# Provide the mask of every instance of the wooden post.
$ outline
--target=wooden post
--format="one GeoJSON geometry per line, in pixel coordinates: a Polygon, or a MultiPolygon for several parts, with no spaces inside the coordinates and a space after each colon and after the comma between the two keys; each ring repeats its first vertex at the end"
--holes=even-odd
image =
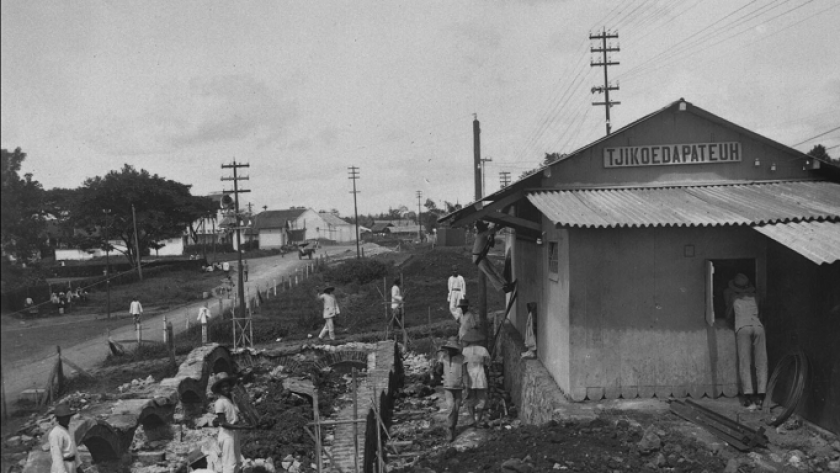
{"type": "MultiPolygon", "coordinates": [[[[167,319],[166,315],[164,315],[163,320],[163,340],[164,344],[168,344],[169,339],[168,341],[167,324],[167,319]]],[[[189,317],[187,317],[187,321],[189,321],[189,317]]],[[[189,328],[187,325],[187,329],[189,328]]]]}
{"type": "MultiPolygon", "coordinates": [[[[315,425],[314,425],[316,441],[316,449],[317,469],[318,473],[322,473],[322,463],[321,452],[322,448],[321,441],[320,418],[318,404],[318,392],[317,387],[313,390],[313,409],[315,425]]],[[[314,378],[313,383],[314,385],[314,378]]]]}
{"type": "Polygon", "coordinates": [[[56,371],[57,373],[57,383],[58,387],[57,392],[59,393],[63,390],[64,386],[64,378],[63,371],[61,350],[60,346],[56,346],[58,358],[56,371]]]}
{"type": "Polygon", "coordinates": [[[273,283],[274,295],[276,298],[277,294],[277,280],[275,279],[273,279],[273,283]]]}
{"type": "Polygon", "coordinates": [[[141,330],[141,324],[139,321],[135,323],[136,340],[139,348],[141,344],[142,340],[141,330]]]}
{"type": "Polygon", "coordinates": [[[5,389],[5,380],[2,373],[2,365],[0,365],[0,400],[2,400],[2,416],[4,420],[8,420],[8,412],[6,400],[5,389]]]}
{"type": "Polygon", "coordinates": [[[355,473],[359,473],[359,463],[358,459],[359,457],[358,424],[356,421],[358,420],[358,415],[357,382],[357,368],[352,368],[353,404],[353,417],[354,439],[354,459],[355,473]]]}

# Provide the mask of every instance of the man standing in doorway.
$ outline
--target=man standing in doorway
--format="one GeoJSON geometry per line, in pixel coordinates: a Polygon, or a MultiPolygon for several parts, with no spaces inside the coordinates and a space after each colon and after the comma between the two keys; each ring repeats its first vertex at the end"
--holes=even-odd
{"type": "Polygon", "coordinates": [[[740,273],[729,282],[729,286],[724,292],[727,308],[726,316],[728,321],[733,324],[736,335],[739,375],[743,396],[743,404],[750,410],[761,409],[765,395],[767,380],[767,359],[765,333],[764,327],[759,318],[759,313],[755,287],[751,285],[749,279],[746,275],[740,273]],[[756,384],[754,388],[751,369],[754,363],[756,374],[756,384]]]}
{"type": "Polygon", "coordinates": [[[142,306],[137,297],[135,296],[132,300],[129,311],[134,320],[135,325],[139,324],[141,316],[143,312],[142,306]]]}
{"type": "Polygon", "coordinates": [[[466,298],[466,284],[464,278],[459,273],[458,266],[452,266],[452,274],[448,280],[448,298],[450,311],[456,319],[455,313],[462,298],[466,298]]]}

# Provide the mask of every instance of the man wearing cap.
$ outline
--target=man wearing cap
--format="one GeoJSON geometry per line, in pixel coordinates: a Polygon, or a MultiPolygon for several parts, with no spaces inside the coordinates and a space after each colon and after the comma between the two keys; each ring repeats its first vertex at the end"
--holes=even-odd
{"type": "Polygon", "coordinates": [[[69,424],[71,419],[75,412],[71,410],[67,404],[62,403],[55,407],[54,414],[56,418],[57,424],[49,433],[48,438],[52,463],[50,473],[76,473],[77,469],[80,465],[77,448],[74,437],[69,430],[69,424]]]}
{"type": "Polygon", "coordinates": [[[232,398],[232,390],[238,379],[225,373],[221,373],[211,387],[211,391],[219,396],[214,405],[214,412],[217,417],[213,421],[213,426],[219,427],[218,443],[221,451],[220,459],[223,473],[240,473],[242,461],[240,447],[241,438],[238,431],[252,429],[250,425],[237,424],[239,420],[239,410],[232,398]]]}
{"type": "Polygon", "coordinates": [[[767,380],[767,359],[765,333],[764,327],[759,318],[758,304],[755,292],[755,287],[751,285],[749,279],[746,275],[740,273],[729,282],[729,286],[724,292],[727,308],[726,317],[729,322],[734,324],[734,328],[736,335],[739,376],[744,397],[743,403],[750,410],[761,409],[765,395],[767,380]],[[756,374],[756,385],[754,390],[751,369],[754,363],[756,374]]]}
{"type": "Polygon", "coordinates": [[[450,310],[455,317],[455,312],[461,299],[466,297],[466,284],[464,278],[459,273],[457,266],[452,266],[452,274],[448,280],[448,299],[450,306],[450,310]]]}
{"type": "Polygon", "coordinates": [[[216,473],[208,467],[207,455],[199,449],[197,449],[190,452],[187,458],[188,471],[192,473],[216,473]]]}
{"type": "Polygon", "coordinates": [[[479,329],[480,327],[478,316],[469,309],[469,300],[465,298],[459,302],[459,306],[453,313],[459,324],[458,339],[460,342],[470,329],[479,329]]]}
{"type": "Polygon", "coordinates": [[[447,418],[447,424],[448,428],[447,437],[448,442],[454,440],[457,423],[462,397],[462,391],[464,387],[464,358],[461,354],[461,350],[460,346],[455,338],[451,337],[438,351],[438,359],[435,368],[436,376],[442,380],[448,406],[449,410],[447,418]]]}
{"type": "Polygon", "coordinates": [[[465,380],[466,386],[466,395],[465,404],[474,424],[482,423],[487,397],[488,385],[486,371],[489,367],[490,361],[490,355],[487,349],[479,343],[484,341],[484,337],[477,329],[471,329],[463,336],[461,341],[467,345],[462,350],[466,372],[465,380]]]}
{"type": "Polygon", "coordinates": [[[336,299],[333,294],[334,290],[334,286],[326,286],[317,296],[323,303],[323,317],[326,321],[325,324],[318,337],[319,340],[323,340],[323,337],[328,333],[331,340],[335,340],[334,329],[334,323],[333,318],[341,313],[336,299]]]}

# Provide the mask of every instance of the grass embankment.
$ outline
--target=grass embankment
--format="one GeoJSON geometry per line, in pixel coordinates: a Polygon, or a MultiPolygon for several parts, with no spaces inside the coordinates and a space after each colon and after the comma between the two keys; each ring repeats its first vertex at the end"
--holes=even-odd
{"type": "MultiPolygon", "coordinates": [[[[290,289],[284,289],[264,300],[253,316],[253,343],[258,344],[307,339],[309,335],[316,336],[323,325],[321,302],[316,298],[319,286],[334,285],[342,314],[336,318],[336,335],[344,340],[367,341],[379,339],[387,327],[389,317],[385,312],[387,298],[389,308],[391,283],[402,274],[405,299],[405,324],[412,339],[431,336],[440,337],[455,331],[447,300],[447,281],[453,266],[457,266],[467,282],[467,296],[477,295],[478,269],[472,264],[469,254],[463,249],[423,249],[413,251],[409,259],[395,257],[395,253],[387,253],[360,260],[349,260],[322,267],[309,279],[290,289]],[[405,261],[397,267],[395,261],[405,261]]],[[[132,354],[119,357],[110,357],[106,364],[117,364],[168,356],[164,346],[149,345],[132,354]]],[[[208,326],[210,341],[228,345],[232,344],[232,321],[216,317],[208,326]]],[[[198,325],[176,337],[176,354],[184,354],[200,344],[201,330],[198,325]]],[[[488,293],[488,311],[504,309],[504,295],[491,290],[488,293]]]]}

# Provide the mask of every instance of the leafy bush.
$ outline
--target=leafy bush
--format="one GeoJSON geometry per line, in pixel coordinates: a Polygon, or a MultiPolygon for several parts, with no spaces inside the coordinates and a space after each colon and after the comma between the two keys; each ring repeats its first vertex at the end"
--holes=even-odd
{"type": "Polygon", "coordinates": [[[352,282],[359,284],[366,284],[370,282],[377,281],[389,275],[389,265],[381,261],[373,259],[353,259],[341,263],[335,267],[327,268],[324,274],[324,280],[334,284],[348,284],[352,282]]]}

